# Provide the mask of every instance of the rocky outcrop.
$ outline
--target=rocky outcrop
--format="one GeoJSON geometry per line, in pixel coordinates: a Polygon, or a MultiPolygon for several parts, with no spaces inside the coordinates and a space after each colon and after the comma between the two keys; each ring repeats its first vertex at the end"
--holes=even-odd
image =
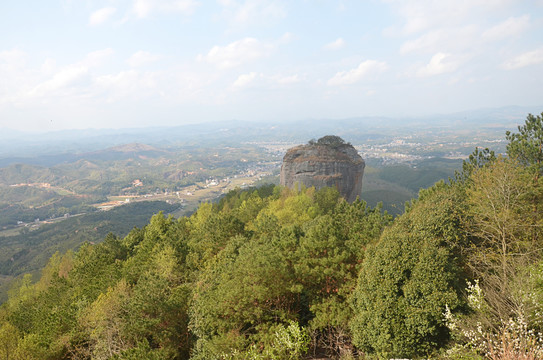
{"type": "Polygon", "coordinates": [[[302,145],[289,149],[283,159],[280,177],[281,185],[293,188],[302,184],[309,188],[313,186],[317,189],[334,186],[347,201],[352,202],[361,195],[363,174],[365,165],[364,161],[353,146],[344,142],[340,137],[328,136],[318,140],[317,142],[313,141],[306,145],[302,145]],[[333,138],[333,142],[325,141],[333,138]]]}

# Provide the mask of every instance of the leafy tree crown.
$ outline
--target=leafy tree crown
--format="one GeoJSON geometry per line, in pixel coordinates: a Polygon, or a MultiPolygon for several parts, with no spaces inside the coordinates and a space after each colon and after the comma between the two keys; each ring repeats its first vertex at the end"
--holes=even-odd
{"type": "Polygon", "coordinates": [[[509,142],[507,146],[507,152],[509,156],[517,159],[522,164],[530,167],[534,169],[536,173],[536,179],[540,176],[543,171],[543,112],[539,115],[528,114],[527,118],[524,125],[518,127],[518,133],[506,132],[506,137],[509,142]]]}
{"type": "Polygon", "coordinates": [[[338,147],[345,144],[350,145],[350,143],[344,141],[341,137],[334,135],[327,135],[322,137],[317,140],[313,139],[309,141],[310,146],[311,145],[324,145],[334,147],[338,147]]]}

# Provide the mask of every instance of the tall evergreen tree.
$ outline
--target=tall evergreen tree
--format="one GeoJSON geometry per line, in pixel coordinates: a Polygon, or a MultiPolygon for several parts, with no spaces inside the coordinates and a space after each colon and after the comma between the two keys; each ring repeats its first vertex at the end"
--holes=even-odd
{"type": "Polygon", "coordinates": [[[543,173],[543,112],[539,115],[528,114],[524,125],[518,126],[518,133],[513,133],[509,131],[506,132],[506,137],[509,142],[507,146],[507,154],[511,157],[516,159],[522,164],[533,169],[535,178],[538,179],[543,173]]]}

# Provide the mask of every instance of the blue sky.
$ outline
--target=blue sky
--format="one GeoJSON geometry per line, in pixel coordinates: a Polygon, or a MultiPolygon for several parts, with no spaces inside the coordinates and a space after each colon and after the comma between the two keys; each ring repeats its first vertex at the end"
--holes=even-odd
{"type": "Polygon", "coordinates": [[[0,5],[0,128],[46,131],[73,128],[112,128],[172,125],[236,119],[254,121],[266,121],[367,116],[415,116],[511,105],[533,106],[543,104],[543,0],[275,0],[4,0],[0,5]]]}

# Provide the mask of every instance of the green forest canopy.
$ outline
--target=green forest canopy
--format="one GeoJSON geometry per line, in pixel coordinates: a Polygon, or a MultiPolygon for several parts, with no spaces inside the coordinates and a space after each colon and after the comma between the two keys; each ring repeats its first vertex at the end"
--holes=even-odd
{"type": "MultiPolygon", "coordinates": [[[[9,299],[0,309],[0,359],[298,359],[306,357],[359,358],[537,359],[543,357],[541,337],[543,296],[542,227],[543,194],[537,156],[531,156],[537,147],[539,130],[519,128],[523,136],[511,136],[508,156],[496,156],[490,151],[477,151],[449,183],[440,182],[420,194],[397,219],[360,201],[350,204],[340,198],[335,189],[303,189],[298,192],[270,185],[249,191],[232,191],[217,204],[203,204],[193,216],[176,219],[157,213],[143,229],[133,229],[124,239],[109,235],[98,245],[85,244],[79,251],[53,255],[36,284],[26,276],[12,291],[9,299]]],[[[542,113],[534,123],[541,125],[542,113]]]]}

